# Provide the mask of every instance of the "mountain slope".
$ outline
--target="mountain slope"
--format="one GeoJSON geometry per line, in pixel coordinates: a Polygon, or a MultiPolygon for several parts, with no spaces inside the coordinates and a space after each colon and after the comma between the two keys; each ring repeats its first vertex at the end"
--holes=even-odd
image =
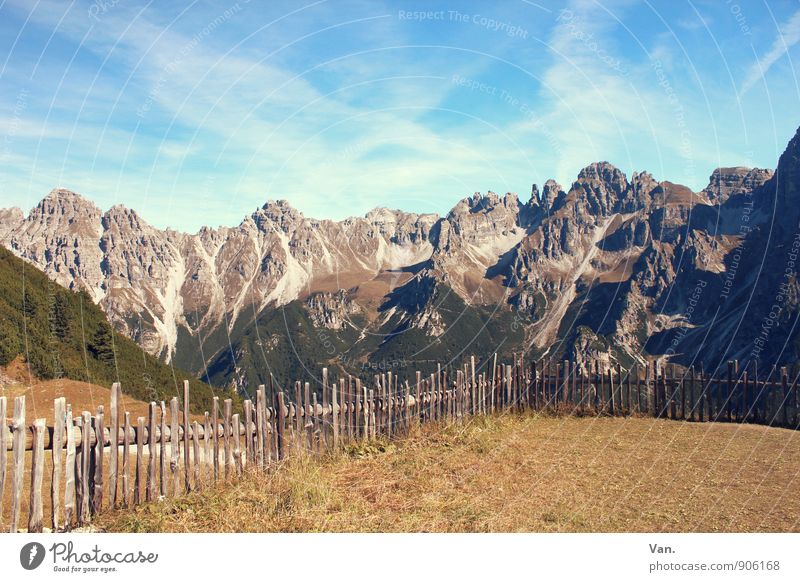
{"type": "Polygon", "coordinates": [[[105,315],[85,291],[75,292],[62,288],[40,271],[16,257],[6,249],[0,249],[0,366],[5,366],[22,356],[28,364],[32,376],[44,380],[64,378],[106,386],[120,380],[124,393],[145,401],[166,399],[183,394],[183,379],[190,379],[193,408],[207,409],[211,402],[212,388],[182,371],[166,365],[155,357],[145,352],[130,339],[114,332],[105,315]]]}

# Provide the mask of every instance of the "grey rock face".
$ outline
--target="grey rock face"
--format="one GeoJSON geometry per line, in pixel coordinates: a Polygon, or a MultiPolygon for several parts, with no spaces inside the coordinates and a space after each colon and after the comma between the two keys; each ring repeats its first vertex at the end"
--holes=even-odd
{"type": "MultiPolygon", "coordinates": [[[[132,210],[117,205],[105,212],[73,192],[54,189],[25,218],[17,208],[0,212],[0,243],[35,264],[64,286],[86,289],[119,327],[152,353],[171,358],[184,338],[223,338],[243,319],[300,300],[313,326],[342,332],[355,314],[375,329],[388,324],[421,331],[424,338],[446,338],[454,317],[433,297],[466,310],[476,308],[470,326],[489,313],[516,316],[525,336],[518,348],[537,356],[546,354],[629,364],[657,357],[689,362],[694,353],[709,346],[707,326],[740,319],[743,302],[733,300],[734,294],[770,298],[782,282],[759,274],[765,254],[786,255],[800,214],[800,134],[796,135],[781,158],[777,171],[736,167],[715,169],[706,188],[699,193],[640,171],[630,177],[606,161],[586,166],[567,190],[552,180],[531,189],[530,199],[523,203],[516,194],[477,193],[458,202],[445,217],[378,208],[363,216],[337,221],[309,219],[284,200],[266,202],[235,227],[203,228],[194,235],[151,227],[132,210]],[[736,279],[735,291],[726,291],[726,279],[736,279]],[[450,292],[460,301],[447,302],[450,292]],[[698,287],[702,299],[692,300],[698,287]]],[[[719,358],[732,353],[716,336],[731,332],[737,337],[732,343],[742,354],[757,327],[759,313],[737,327],[727,322],[711,342],[719,358]]],[[[797,307],[787,302],[782,318],[788,317],[797,307]]]]}

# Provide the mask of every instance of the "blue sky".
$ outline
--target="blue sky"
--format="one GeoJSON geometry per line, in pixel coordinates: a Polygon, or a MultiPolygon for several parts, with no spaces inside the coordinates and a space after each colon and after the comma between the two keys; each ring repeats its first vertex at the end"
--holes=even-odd
{"type": "Polygon", "coordinates": [[[202,225],[234,225],[268,199],[285,198],[309,216],[339,219],[383,206],[421,212],[447,212],[457,200],[478,191],[515,192],[527,200],[531,185],[553,177],[567,187],[584,165],[606,159],[629,173],[637,169],[701,190],[717,165],[773,166],[800,122],[800,87],[794,65],[800,57],[800,5],[797,1],[591,2],[554,3],[507,0],[497,2],[229,1],[177,3],[106,0],[74,3],[24,0],[0,3],[0,206],[18,206],[26,211],[54,187],[66,187],[89,197],[104,209],[119,203],[136,209],[152,225],[194,232],[202,225]]]}

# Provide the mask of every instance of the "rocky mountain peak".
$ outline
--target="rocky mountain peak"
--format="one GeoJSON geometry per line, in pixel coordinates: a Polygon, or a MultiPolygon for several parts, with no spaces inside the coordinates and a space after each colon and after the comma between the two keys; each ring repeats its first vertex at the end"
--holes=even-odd
{"type": "Polygon", "coordinates": [[[789,142],[784,152],[779,159],[776,175],[777,179],[777,201],[778,207],[783,211],[791,211],[794,216],[800,200],[798,196],[800,188],[800,127],[794,136],[789,142]]]}
{"type": "Polygon", "coordinates": [[[252,220],[260,230],[267,232],[277,229],[289,234],[291,229],[303,222],[305,218],[303,214],[295,208],[285,199],[281,199],[276,201],[269,200],[258,210],[251,215],[252,220]]]}
{"type": "Polygon", "coordinates": [[[633,172],[630,182],[630,185],[633,191],[634,195],[649,195],[658,185],[658,181],[653,178],[652,174],[646,171],[640,172],[633,172]]]}
{"type": "Polygon", "coordinates": [[[773,170],[737,166],[716,168],[709,178],[709,185],[702,191],[712,203],[723,203],[732,196],[752,191],[761,186],[773,176],[773,170]]]}
{"type": "Polygon", "coordinates": [[[390,223],[396,223],[398,220],[398,215],[403,215],[404,213],[398,210],[393,210],[383,207],[376,207],[365,214],[365,219],[369,222],[374,224],[379,223],[385,224],[390,223]]]}
{"type": "Polygon", "coordinates": [[[112,224],[119,228],[126,228],[136,231],[140,230],[144,227],[149,227],[134,210],[128,208],[121,204],[112,206],[102,217],[104,229],[108,229],[112,224]]]}
{"type": "Polygon", "coordinates": [[[618,196],[627,190],[628,182],[626,176],[622,171],[608,162],[604,161],[602,162],[596,162],[584,168],[579,172],[577,181],[598,181],[603,183],[607,188],[611,188],[618,196]]]}
{"type": "Polygon", "coordinates": [[[552,210],[557,199],[565,194],[561,185],[552,179],[548,179],[543,186],[540,200],[541,206],[544,211],[548,212],[552,210]]]}
{"type": "Polygon", "coordinates": [[[59,215],[79,216],[83,213],[84,218],[91,216],[99,216],[102,212],[100,208],[91,201],[72,191],[61,188],[57,188],[50,191],[39,203],[32,211],[31,214],[48,215],[61,214],[59,215]]]}
{"type": "Polygon", "coordinates": [[[529,201],[529,206],[536,207],[540,206],[541,194],[539,190],[538,185],[534,183],[531,188],[531,193],[529,201]]]}
{"type": "Polygon", "coordinates": [[[5,238],[6,235],[21,224],[24,220],[24,215],[20,208],[16,207],[6,208],[0,209],[0,238],[5,238]]]}

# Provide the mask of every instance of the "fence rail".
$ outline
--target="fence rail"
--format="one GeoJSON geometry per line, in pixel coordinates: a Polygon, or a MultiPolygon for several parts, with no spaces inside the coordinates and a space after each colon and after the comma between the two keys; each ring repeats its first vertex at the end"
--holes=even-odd
{"type": "Polygon", "coordinates": [[[748,422],[798,428],[798,400],[797,377],[791,383],[785,368],[763,380],[729,361],[726,377],[707,377],[705,373],[654,364],[625,370],[596,363],[588,368],[566,361],[526,362],[516,356],[511,363],[498,363],[496,355],[477,369],[474,356],[460,369],[438,368],[433,374],[403,380],[390,372],[375,375],[368,384],[350,375],[332,380],[324,367],[321,376],[321,398],[308,382],[294,382],[294,401],[283,392],[257,387],[255,401],[245,400],[240,411],[234,413],[232,399],[213,398],[212,410],[191,421],[189,383],[184,383],[183,399],[149,403],[147,417],[132,419],[129,412],[120,412],[121,388],[117,382],[112,386],[108,412],[100,405],[94,415],[86,410],[76,415],[64,398],[54,399],[54,426],[46,426],[43,418],[27,424],[24,396],[16,397],[10,410],[6,396],[0,399],[0,526],[12,532],[19,531],[23,510],[25,474],[29,471],[28,532],[40,532],[44,529],[43,500],[49,500],[48,526],[55,532],[90,523],[92,517],[108,507],[127,507],[201,489],[217,480],[238,477],[247,468],[270,470],[289,455],[316,454],[348,443],[406,435],[412,426],[435,421],[458,422],[470,416],[527,410],[550,410],[573,414],[643,415],[687,421],[748,422]],[[6,480],[10,489],[9,520],[3,521],[6,480]],[[45,464],[50,478],[49,492],[44,490],[45,464]]]}

